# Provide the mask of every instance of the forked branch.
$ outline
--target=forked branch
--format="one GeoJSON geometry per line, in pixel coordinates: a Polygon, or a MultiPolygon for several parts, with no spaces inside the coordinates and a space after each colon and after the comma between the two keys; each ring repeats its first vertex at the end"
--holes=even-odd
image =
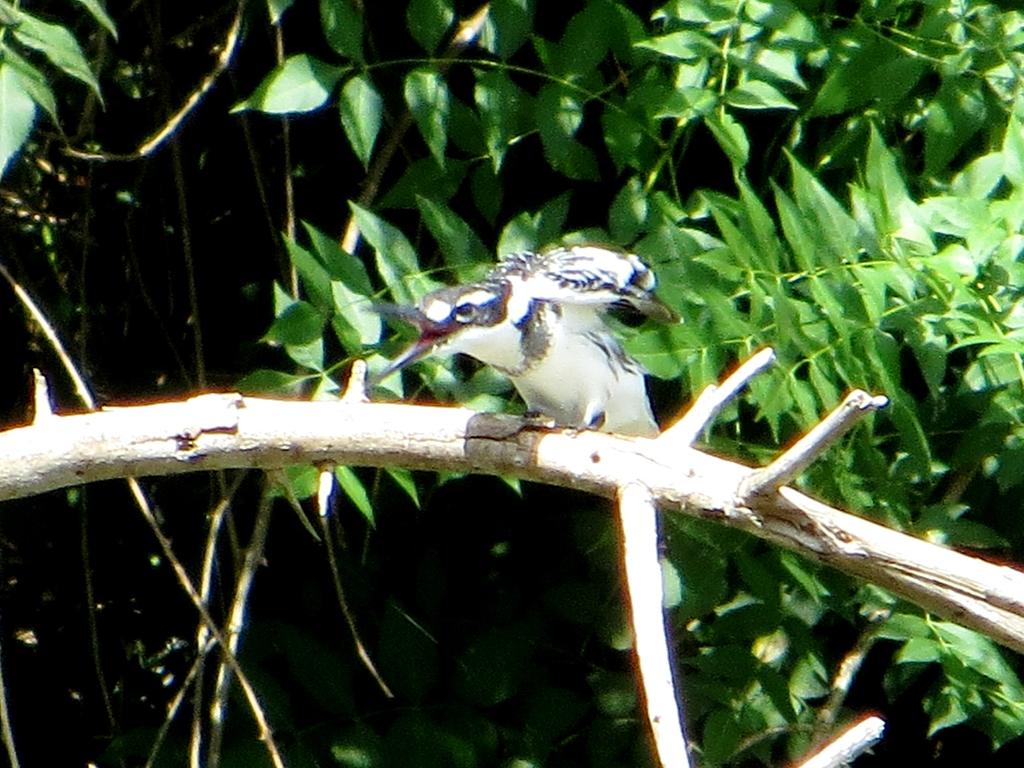
{"type": "Polygon", "coordinates": [[[574,488],[611,498],[632,481],[647,487],[660,507],[733,526],[884,587],[931,612],[981,632],[1008,647],[1024,653],[1024,573],[950,550],[834,509],[785,485],[776,492],[749,492],[765,483],[758,470],[701,452],[673,438],[672,429],[653,441],[592,432],[575,433],[529,429],[517,418],[478,414],[465,409],[362,402],[357,385],[342,402],[295,402],[243,397],[237,394],[212,394],[186,400],[51,418],[0,433],[0,499],[26,497],[59,488],[107,479],[233,468],[276,468],[301,463],[361,466],[390,466],[506,475],[574,488]]]}

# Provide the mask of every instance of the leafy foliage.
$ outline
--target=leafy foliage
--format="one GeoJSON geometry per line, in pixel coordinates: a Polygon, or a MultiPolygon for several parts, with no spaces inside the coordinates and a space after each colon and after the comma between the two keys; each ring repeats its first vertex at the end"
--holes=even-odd
{"type": "MultiPolygon", "coordinates": [[[[337,393],[346,362],[364,356],[377,371],[403,342],[371,309],[376,300],[408,303],[441,284],[475,279],[499,254],[561,242],[608,241],[630,247],[656,267],[662,297],[684,317],[679,325],[620,328],[630,351],[650,369],[662,422],[742,356],[770,344],[780,360],[706,436],[713,451],[764,462],[856,386],[890,396],[892,408],[855,431],[800,479],[805,489],[838,505],[933,540],[1022,560],[1019,487],[1024,476],[1024,322],[1020,286],[1024,284],[1024,15],[1007,4],[904,0],[855,4],[745,0],[673,0],[653,10],[608,0],[559,5],[522,0],[493,0],[484,16],[448,0],[411,0],[401,15],[347,0],[270,4],[264,31],[282,35],[288,55],[263,61],[221,113],[272,135],[317,126],[319,141],[295,140],[291,164],[274,168],[297,189],[299,225],[282,237],[281,268],[248,278],[262,290],[264,356],[235,365],[243,390],[327,398],[337,393]]],[[[351,508],[341,512],[349,548],[341,575],[375,660],[398,698],[392,703],[367,684],[347,640],[309,617],[337,614],[321,575],[274,566],[264,577],[312,605],[270,602],[250,624],[243,647],[278,731],[292,737],[293,760],[364,766],[401,765],[414,752],[418,765],[642,765],[650,762],[628,660],[631,639],[619,603],[616,532],[595,502],[548,489],[509,489],[491,481],[341,468],[335,474],[351,508]]],[[[689,721],[703,764],[772,763],[800,755],[844,714],[871,707],[918,718],[912,752],[919,760],[978,731],[1001,756],[1022,744],[1020,663],[976,635],[737,534],[669,516],[663,564],[689,721]],[[851,689],[832,690],[842,661],[856,648],[872,649],[851,689]]],[[[0,40],[0,109],[10,115],[0,162],[24,148],[37,104],[55,120],[53,91],[39,66],[55,67],[94,88],[80,64],[48,54],[29,77],[19,57],[34,48],[26,10],[0,40]]],[[[428,360],[375,395],[461,402],[482,410],[517,409],[507,381],[462,361],[428,360]]],[[[150,749],[149,720],[109,743],[106,764],[150,749]]],[[[224,758],[260,760],[239,707],[224,758]]],[[[270,561],[308,563],[311,541],[282,533],[300,555],[272,549],[270,561]]],[[[309,470],[290,475],[297,496],[314,494],[316,477],[309,470]]],[[[24,227],[26,241],[51,242],[52,230],[24,227]]],[[[58,271],[78,266],[51,254],[58,271]]]]}

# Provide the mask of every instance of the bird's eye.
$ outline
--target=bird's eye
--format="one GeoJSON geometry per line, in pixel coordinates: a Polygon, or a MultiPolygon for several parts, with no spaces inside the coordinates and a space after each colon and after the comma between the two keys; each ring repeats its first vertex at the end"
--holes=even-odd
{"type": "Polygon", "coordinates": [[[454,312],[454,318],[459,322],[466,323],[472,321],[475,317],[477,309],[476,305],[467,302],[457,305],[454,312]]]}

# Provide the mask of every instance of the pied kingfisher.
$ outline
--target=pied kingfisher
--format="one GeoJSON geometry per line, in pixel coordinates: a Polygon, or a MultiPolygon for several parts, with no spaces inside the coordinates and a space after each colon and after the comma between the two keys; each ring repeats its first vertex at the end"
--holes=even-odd
{"type": "Polygon", "coordinates": [[[659,434],[647,394],[644,368],[627,354],[603,318],[609,311],[622,307],[663,322],[678,321],[678,316],[655,296],[656,275],[634,254],[595,245],[557,247],[541,253],[524,252],[507,255],[481,281],[439,289],[424,296],[416,307],[381,305],[377,308],[418,328],[419,338],[379,375],[380,379],[430,354],[464,353],[496,369],[510,379],[531,413],[552,419],[559,426],[650,437],[659,434]]]}

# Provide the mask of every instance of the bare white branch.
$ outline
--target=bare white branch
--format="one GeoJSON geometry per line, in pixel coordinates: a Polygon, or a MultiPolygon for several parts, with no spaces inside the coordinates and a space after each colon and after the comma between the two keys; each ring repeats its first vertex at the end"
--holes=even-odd
{"type": "Polygon", "coordinates": [[[881,396],[873,396],[861,390],[853,390],[840,405],[791,447],[769,465],[752,473],[740,486],[738,498],[742,506],[753,496],[774,492],[797,477],[831,445],[867,414],[888,405],[888,398],[881,396]]]}
{"type": "Polygon", "coordinates": [[[862,719],[842,732],[839,736],[807,760],[798,764],[796,768],[838,768],[849,764],[879,741],[884,734],[885,722],[879,717],[872,715],[862,719]]]}
{"type": "Polygon", "coordinates": [[[663,613],[663,584],[658,551],[657,508],[649,489],[636,482],[623,486],[618,495],[618,511],[623,533],[624,564],[636,652],[649,723],[661,766],[665,768],[688,768],[690,764],[682,717],[675,688],[669,641],[663,613]]]}
{"type": "Polygon", "coordinates": [[[293,402],[242,397],[237,394],[211,394],[187,400],[52,418],[43,423],[0,432],[0,500],[25,497],[86,482],[227,468],[277,468],[293,464],[335,463],[356,466],[390,466],[507,475],[613,497],[618,489],[636,480],[650,489],[659,506],[735,527],[882,586],[938,615],[977,630],[1012,649],[1024,652],[1024,573],[950,550],[841,512],[787,487],[750,499],[748,509],[735,506],[740,485],[754,469],[675,444],[592,432],[546,432],[523,428],[520,419],[485,417],[492,422],[508,423],[505,430],[475,428],[484,417],[466,409],[379,403],[293,402]]]}
{"type": "Polygon", "coordinates": [[[692,446],[728,402],[733,399],[749,381],[772,364],[775,359],[774,349],[764,348],[745,361],[719,385],[710,385],[704,389],[681,418],[663,432],[659,439],[673,442],[678,445],[692,446]]]}

